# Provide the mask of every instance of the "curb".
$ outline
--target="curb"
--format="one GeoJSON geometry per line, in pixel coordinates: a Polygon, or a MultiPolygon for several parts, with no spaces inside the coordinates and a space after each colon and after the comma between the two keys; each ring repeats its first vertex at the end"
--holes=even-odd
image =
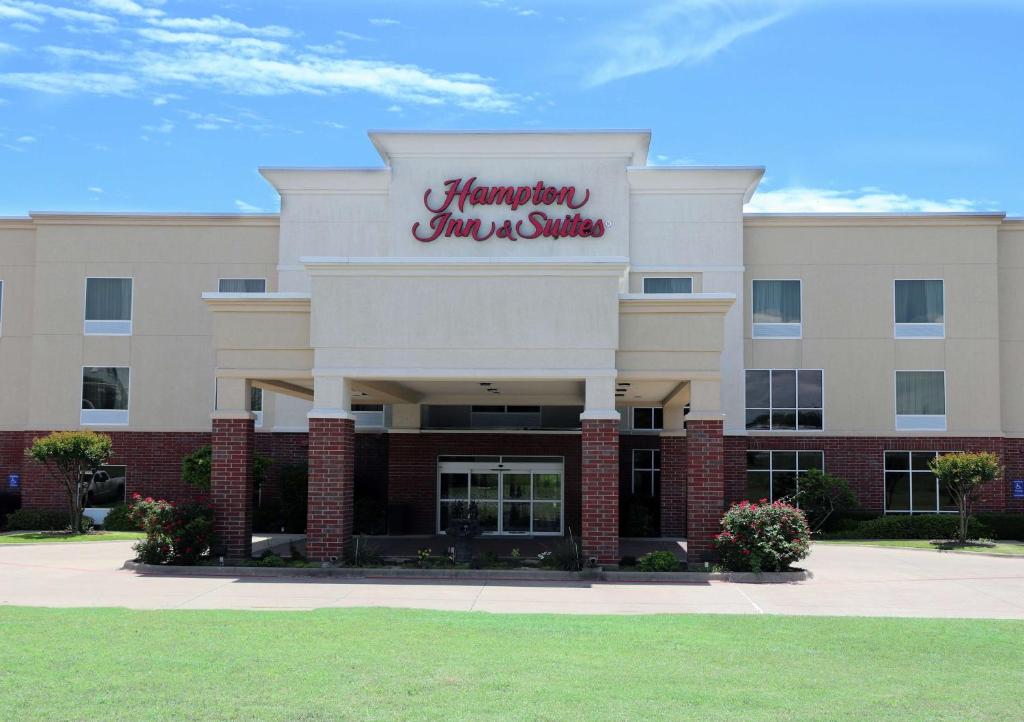
{"type": "Polygon", "coordinates": [[[269,578],[314,577],[348,579],[419,579],[570,582],[569,581],[630,583],[705,583],[711,581],[722,581],[736,583],[790,583],[811,580],[814,574],[807,570],[771,573],[728,572],[720,573],[694,572],[649,572],[603,571],[572,572],[529,570],[419,569],[389,568],[306,567],[188,566],[151,565],[127,560],[121,568],[142,574],[166,576],[269,578]]]}

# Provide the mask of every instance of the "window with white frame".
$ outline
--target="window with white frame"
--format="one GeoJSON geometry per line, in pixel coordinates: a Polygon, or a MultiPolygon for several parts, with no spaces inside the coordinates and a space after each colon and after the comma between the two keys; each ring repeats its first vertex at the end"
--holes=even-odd
{"type": "Polygon", "coordinates": [[[355,425],[361,427],[372,427],[377,428],[385,426],[385,412],[383,404],[352,404],[351,408],[355,421],[355,425]]]}
{"type": "Polygon", "coordinates": [[[894,333],[896,338],[944,338],[944,282],[938,279],[913,279],[909,280],[895,280],[894,285],[894,333]]]}
{"type": "Polygon", "coordinates": [[[645,277],[643,280],[643,293],[648,294],[688,294],[692,293],[693,281],[692,277],[686,276],[680,276],[676,277],[645,277]]]}
{"type": "Polygon", "coordinates": [[[81,425],[127,425],[129,415],[129,367],[83,367],[82,400],[80,419],[81,425]]]}
{"type": "Polygon", "coordinates": [[[945,372],[940,370],[922,370],[918,371],[895,371],[895,384],[896,430],[929,430],[944,431],[947,427],[945,397],[945,372]]]}
{"type": "Polygon", "coordinates": [[[769,502],[793,496],[799,489],[799,477],[813,469],[824,469],[824,455],[822,451],[766,450],[766,451],[747,451],[747,499],[755,502],[766,498],[769,502]]]}
{"type": "Polygon", "coordinates": [[[631,493],[635,496],[656,498],[658,494],[658,486],[660,482],[660,449],[634,449],[632,460],[631,493]]]}
{"type": "Polygon", "coordinates": [[[746,429],[751,430],[790,431],[820,431],[823,427],[823,371],[806,369],[774,369],[770,370],[746,370],[746,429]]]}
{"type": "Polygon", "coordinates": [[[86,289],[84,323],[84,334],[89,335],[132,335],[133,282],[132,278],[121,278],[93,277],[86,279],[86,289]]]}
{"type": "Polygon", "coordinates": [[[264,396],[263,389],[253,386],[250,390],[250,411],[254,412],[255,418],[254,426],[258,428],[263,426],[263,402],[264,396]]]}
{"type": "Polygon", "coordinates": [[[922,513],[955,512],[957,508],[953,498],[931,470],[929,463],[941,453],[933,451],[884,451],[884,509],[886,513],[922,513]]]}
{"type": "Polygon", "coordinates": [[[802,337],[801,280],[753,280],[752,285],[752,337],[756,339],[789,338],[798,338],[802,337]]]}
{"type": "Polygon", "coordinates": [[[631,428],[634,430],[661,430],[663,427],[663,409],[660,407],[631,407],[631,428]]]}
{"type": "Polygon", "coordinates": [[[220,278],[218,292],[225,293],[266,293],[266,278],[220,278]]]}

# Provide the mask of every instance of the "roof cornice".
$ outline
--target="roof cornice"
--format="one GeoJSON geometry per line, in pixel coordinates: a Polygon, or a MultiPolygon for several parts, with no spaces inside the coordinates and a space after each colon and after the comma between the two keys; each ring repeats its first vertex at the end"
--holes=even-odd
{"type": "Polygon", "coordinates": [[[765,168],[761,166],[645,166],[627,168],[627,175],[631,194],[652,193],[742,194],[744,204],[751,198],[765,172],[765,168]]]}

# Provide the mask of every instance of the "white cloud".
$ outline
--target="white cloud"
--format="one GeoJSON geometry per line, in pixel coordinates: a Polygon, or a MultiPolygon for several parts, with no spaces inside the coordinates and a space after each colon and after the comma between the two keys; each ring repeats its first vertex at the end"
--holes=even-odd
{"type": "Polygon", "coordinates": [[[265,37],[287,38],[295,34],[290,28],[274,25],[254,27],[217,15],[209,17],[197,18],[170,18],[166,17],[152,20],[150,22],[161,27],[176,30],[184,30],[219,33],[234,33],[265,37]]]}
{"type": "Polygon", "coordinates": [[[517,15],[526,17],[530,16],[534,16],[538,15],[538,11],[531,9],[524,9],[516,11],[517,15]]]}
{"type": "Polygon", "coordinates": [[[17,51],[17,47],[8,43],[0,42],[0,53],[11,53],[17,51]]]}
{"type": "Polygon", "coordinates": [[[104,193],[104,189],[101,187],[95,186],[91,186],[86,189],[90,192],[96,194],[100,194],[104,193]]]}
{"type": "Polygon", "coordinates": [[[160,133],[169,133],[173,131],[175,126],[174,123],[166,119],[162,119],[161,123],[157,125],[147,125],[143,126],[143,129],[151,132],[160,133]]]}
{"type": "Polygon", "coordinates": [[[18,143],[26,144],[35,143],[37,140],[34,136],[25,135],[17,138],[18,143]]]}
{"type": "Polygon", "coordinates": [[[260,207],[239,199],[234,201],[238,211],[245,213],[257,213],[262,212],[265,210],[260,207]]]}
{"type": "Polygon", "coordinates": [[[321,126],[339,130],[347,129],[347,126],[341,123],[336,122],[332,121],[317,121],[316,124],[321,126]]]}
{"type": "Polygon", "coordinates": [[[369,19],[369,24],[376,26],[393,26],[401,24],[398,20],[392,18],[373,18],[369,19]]]}
{"type": "Polygon", "coordinates": [[[151,8],[146,8],[131,0],[90,0],[90,4],[99,9],[117,12],[124,15],[142,17],[158,17],[164,15],[163,11],[151,8]]]}
{"type": "Polygon", "coordinates": [[[888,192],[872,187],[866,187],[855,190],[840,190],[792,186],[775,190],[757,191],[745,208],[745,212],[814,213],[878,213],[901,212],[967,212],[985,210],[985,204],[970,199],[956,198],[941,200],[914,197],[904,194],[888,192]]]}
{"type": "Polygon", "coordinates": [[[696,64],[707,60],[741,38],[767,28],[787,16],[794,3],[781,0],[668,0],[637,14],[630,5],[631,19],[609,23],[586,48],[588,57],[601,59],[587,75],[586,81],[591,87],[618,79],[684,64],[696,64]]]}
{"type": "Polygon", "coordinates": [[[15,22],[10,25],[10,28],[25,32],[37,33],[39,32],[39,28],[35,26],[28,23],[22,22],[15,22]]]}
{"type": "MultiPolygon", "coordinates": [[[[58,6],[26,0],[6,0],[0,8],[0,17],[5,17],[38,23],[44,23],[47,16],[73,23],[82,23],[94,26],[94,29],[109,30],[117,26],[117,20],[108,15],[58,6]]],[[[75,29],[73,26],[67,29],[75,29]]]]}
{"type": "Polygon", "coordinates": [[[397,113],[401,113],[403,109],[398,105],[392,105],[385,109],[388,112],[397,113]]]}
{"type": "Polygon", "coordinates": [[[0,85],[4,85],[51,94],[64,94],[76,92],[83,92],[104,95],[126,95],[137,88],[137,83],[133,78],[123,75],[105,73],[54,72],[17,72],[13,73],[0,73],[0,85]]]}

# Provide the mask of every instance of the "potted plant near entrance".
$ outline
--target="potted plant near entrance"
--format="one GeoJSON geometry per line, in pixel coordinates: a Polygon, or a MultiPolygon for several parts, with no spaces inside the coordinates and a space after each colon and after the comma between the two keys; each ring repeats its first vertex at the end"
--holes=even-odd
{"type": "Polygon", "coordinates": [[[449,537],[453,538],[455,554],[453,562],[458,563],[468,562],[471,558],[471,540],[480,534],[480,526],[477,505],[473,502],[467,503],[459,501],[451,504],[446,532],[449,537]]]}

